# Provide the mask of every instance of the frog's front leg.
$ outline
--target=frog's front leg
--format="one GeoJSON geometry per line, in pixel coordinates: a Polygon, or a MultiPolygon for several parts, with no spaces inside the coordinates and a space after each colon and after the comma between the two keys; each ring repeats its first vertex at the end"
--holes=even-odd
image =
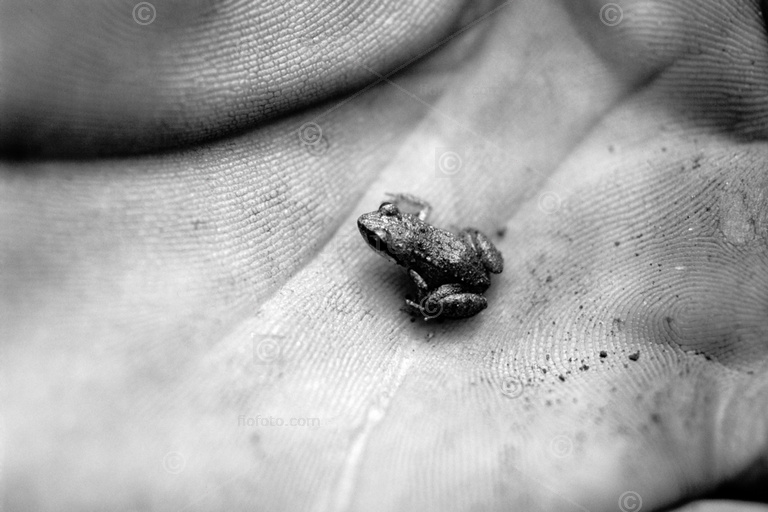
{"type": "MultiPolygon", "coordinates": [[[[420,303],[428,293],[428,286],[426,282],[417,272],[412,269],[409,270],[409,275],[417,287],[418,289],[418,299],[420,303]]],[[[421,305],[406,298],[405,300],[406,304],[406,311],[411,314],[423,314],[421,305]]]]}
{"type": "MultiPolygon", "coordinates": [[[[457,284],[445,284],[433,291],[420,294],[419,304],[406,299],[406,306],[410,313],[422,315],[426,321],[438,317],[451,318],[464,318],[473,316],[487,307],[487,302],[484,296],[477,294],[464,292],[461,286],[457,284]]],[[[422,289],[420,285],[420,293],[422,289]]]]}
{"type": "Polygon", "coordinates": [[[486,235],[478,230],[473,228],[466,228],[459,233],[466,244],[473,248],[484,266],[489,272],[496,273],[501,273],[503,270],[503,257],[500,252],[486,235]]]}

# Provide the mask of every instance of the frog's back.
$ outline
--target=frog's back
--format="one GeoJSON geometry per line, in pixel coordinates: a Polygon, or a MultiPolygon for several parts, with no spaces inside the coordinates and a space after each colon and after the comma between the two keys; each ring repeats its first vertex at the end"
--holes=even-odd
{"type": "Polygon", "coordinates": [[[490,285],[490,279],[487,272],[475,251],[468,247],[465,242],[452,233],[429,225],[429,230],[417,247],[417,257],[412,260],[410,265],[427,283],[432,289],[444,284],[461,284],[465,290],[477,293],[483,293],[490,285]]]}

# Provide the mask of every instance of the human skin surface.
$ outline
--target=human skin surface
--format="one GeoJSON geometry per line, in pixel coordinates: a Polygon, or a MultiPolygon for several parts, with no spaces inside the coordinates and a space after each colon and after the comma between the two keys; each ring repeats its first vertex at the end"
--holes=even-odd
{"type": "Polygon", "coordinates": [[[181,1],[123,2],[5,0],[0,6],[0,369],[2,377],[2,494],[5,510],[507,511],[512,510],[654,510],[708,497],[760,499],[768,452],[768,186],[764,164],[768,151],[768,40],[759,2],[725,0],[596,2],[591,0],[286,2],[181,1]],[[486,294],[488,309],[467,320],[424,323],[398,310],[411,285],[401,269],[370,253],[356,229],[356,217],[377,207],[387,192],[416,194],[433,204],[432,223],[445,227],[471,225],[491,235],[506,263],[486,294]]]}

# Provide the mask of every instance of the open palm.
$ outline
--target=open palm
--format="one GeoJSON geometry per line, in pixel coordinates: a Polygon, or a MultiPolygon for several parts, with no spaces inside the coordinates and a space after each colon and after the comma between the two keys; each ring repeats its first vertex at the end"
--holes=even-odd
{"type": "Polygon", "coordinates": [[[768,389],[768,182],[764,175],[768,38],[757,1],[698,2],[527,0],[500,2],[273,2],[55,2],[13,0],[0,5],[0,150],[0,279],[6,510],[306,510],[319,511],[474,510],[653,510],[707,495],[765,499],[756,483],[765,478],[768,389]],[[400,309],[412,286],[403,270],[370,253],[354,222],[360,214],[376,209],[387,192],[414,194],[432,202],[432,223],[446,228],[473,226],[491,235],[506,260],[504,272],[492,279],[486,311],[465,321],[414,321],[400,309]]]}

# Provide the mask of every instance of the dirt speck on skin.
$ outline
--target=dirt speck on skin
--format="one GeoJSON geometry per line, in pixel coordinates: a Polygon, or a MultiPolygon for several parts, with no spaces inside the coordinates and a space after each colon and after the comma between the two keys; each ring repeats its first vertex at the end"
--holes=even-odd
{"type": "Polygon", "coordinates": [[[640,356],[640,352],[638,351],[634,353],[629,355],[628,358],[633,361],[637,361],[638,360],[640,356]]]}
{"type": "Polygon", "coordinates": [[[600,358],[606,358],[607,356],[607,352],[603,350],[602,352],[601,350],[599,354],[600,358]]]}
{"type": "Polygon", "coordinates": [[[566,378],[564,377],[566,376],[560,375],[558,377],[560,381],[565,382],[566,378]]]}
{"type": "Polygon", "coordinates": [[[589,369],[589,366],[585,364],[584,364],[579,368],[581,371],[585,371],[589,369]]]}

